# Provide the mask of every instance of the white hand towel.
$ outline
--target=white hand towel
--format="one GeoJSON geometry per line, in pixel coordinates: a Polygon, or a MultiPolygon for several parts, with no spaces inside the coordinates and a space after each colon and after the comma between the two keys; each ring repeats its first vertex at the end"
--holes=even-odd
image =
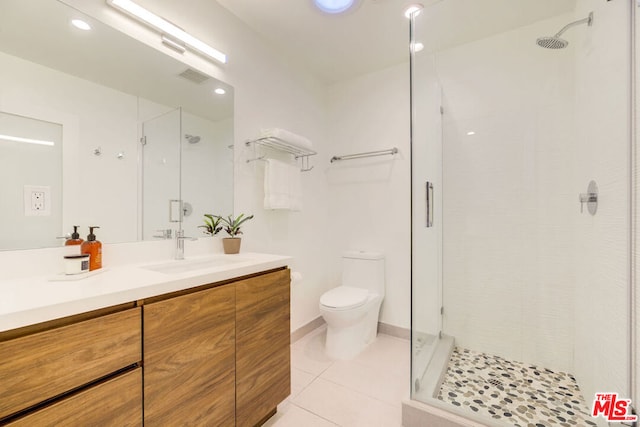
{"type": "Polygon", "coordinates": [[[274,159],[267,159],[265,168],[264,191],[265,195],[264,200],[264,209],[278,209],[301,210],[302,204],[302,198],[300,180],[300,172],[297,166],[288,164],[274,159]]]}

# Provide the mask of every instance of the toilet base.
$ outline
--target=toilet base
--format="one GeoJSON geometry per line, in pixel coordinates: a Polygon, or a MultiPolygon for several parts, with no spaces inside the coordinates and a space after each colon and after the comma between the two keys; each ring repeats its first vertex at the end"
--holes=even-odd
{"type": "Polygon", "coordinates": [[[374,309],[369,311],[361,320],[350,326],[332,327],[330,322],[327,323],[327,332],[325,349],[325,353],[330,359],[345,360],[350,360],[354,358],[369,344],[376,339],[377,334],[379,303],[378,304],[378,310],[374,309]]]}

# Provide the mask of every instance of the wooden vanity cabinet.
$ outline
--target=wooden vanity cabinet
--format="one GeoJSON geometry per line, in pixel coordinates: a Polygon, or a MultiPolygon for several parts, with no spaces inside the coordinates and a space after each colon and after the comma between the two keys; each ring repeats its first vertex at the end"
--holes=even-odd
{"type": "Polygon", "coordinates": [[[236,427],[249,427],[262,424],[268,418],[275,413],[277,405],[287,398],[290,392],[290,270],[285,269],[235,282],[236,294],[236,427]]]}
{"type": "Polygon", "coordinates": [[[82,314],[21,329],[0,333],[0,425],[25,426],[182,426],[250,427],[263,424],[290,393],[290,274],[286,267],[238,280],[213,284],[82,314]]]}
{"type": "MultiPolygon", "coordinates": [[[[36,332],[27,331],[24,335],[6,338],[8,333],[0,334],[0,426],[19,415],[25,418],[16,419],[14,425],[57,425],[30,421],[34,420],[57,419],[66,421],[57,424],[75,425],[70,420],[89,421],[100,415],[109,416],[106,411],[90,415],[91,407],[88,402],[100,402],[105,389],[118,394],[129,396],[126,402],[111,401],[111,408],[120,411],[128,407],[129,414],[142,411],[141,388],[128,381],[117,381],[104,385],[106,380],[128,371],[137,371],[140,378],[140,368],[136,369],[141,360],[141,311],[138,307],[125,310],[84,320],[75,320],[86,315],[72,316],[61,327],[57,321],[39,325],[36,332]]],[[[140,417],[133,416],[131,425],[140,425],[140,417]]],[[[124,424],[102,423],[102,425],[120,425],[124,424]]]]}
{"type": "Polygon", "coordinates": [[[235,290],[233,283],[143,305],[144,389],[144,423],[146,427],[187,425],[224,427],[235,425],[235,290]]]}

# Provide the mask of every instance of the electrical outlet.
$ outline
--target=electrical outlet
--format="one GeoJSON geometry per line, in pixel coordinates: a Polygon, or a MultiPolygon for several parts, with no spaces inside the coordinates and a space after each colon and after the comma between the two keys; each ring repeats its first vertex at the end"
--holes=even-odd
{"type": "Polygon", "coordinates": [[[24,210],[25,216],[51,216],[51,187],[47,186],[42,186],[24,185],[24,210]]]}
{"type": "Polygon", "coordinates": [[[41,191],[33,191],[31,194],[31,210],[36,211],[43,211],[45,210],[45,206],[47,201],[45,199],[45,192],[41,191]]]}

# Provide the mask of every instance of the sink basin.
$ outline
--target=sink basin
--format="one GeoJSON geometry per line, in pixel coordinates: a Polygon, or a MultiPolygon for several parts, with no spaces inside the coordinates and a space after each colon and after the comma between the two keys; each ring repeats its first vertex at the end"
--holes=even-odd
{"type": "Polygon", "coordinates": [[[196,259],[192,259],[169,261],[164,263],[146,266],[141,267],[141,268],[166,274],[178,274],[193,271],[214,268],[212,267],[223,266],[245,261],[248,259],[235,257],[218,256],[196,259]]]}

